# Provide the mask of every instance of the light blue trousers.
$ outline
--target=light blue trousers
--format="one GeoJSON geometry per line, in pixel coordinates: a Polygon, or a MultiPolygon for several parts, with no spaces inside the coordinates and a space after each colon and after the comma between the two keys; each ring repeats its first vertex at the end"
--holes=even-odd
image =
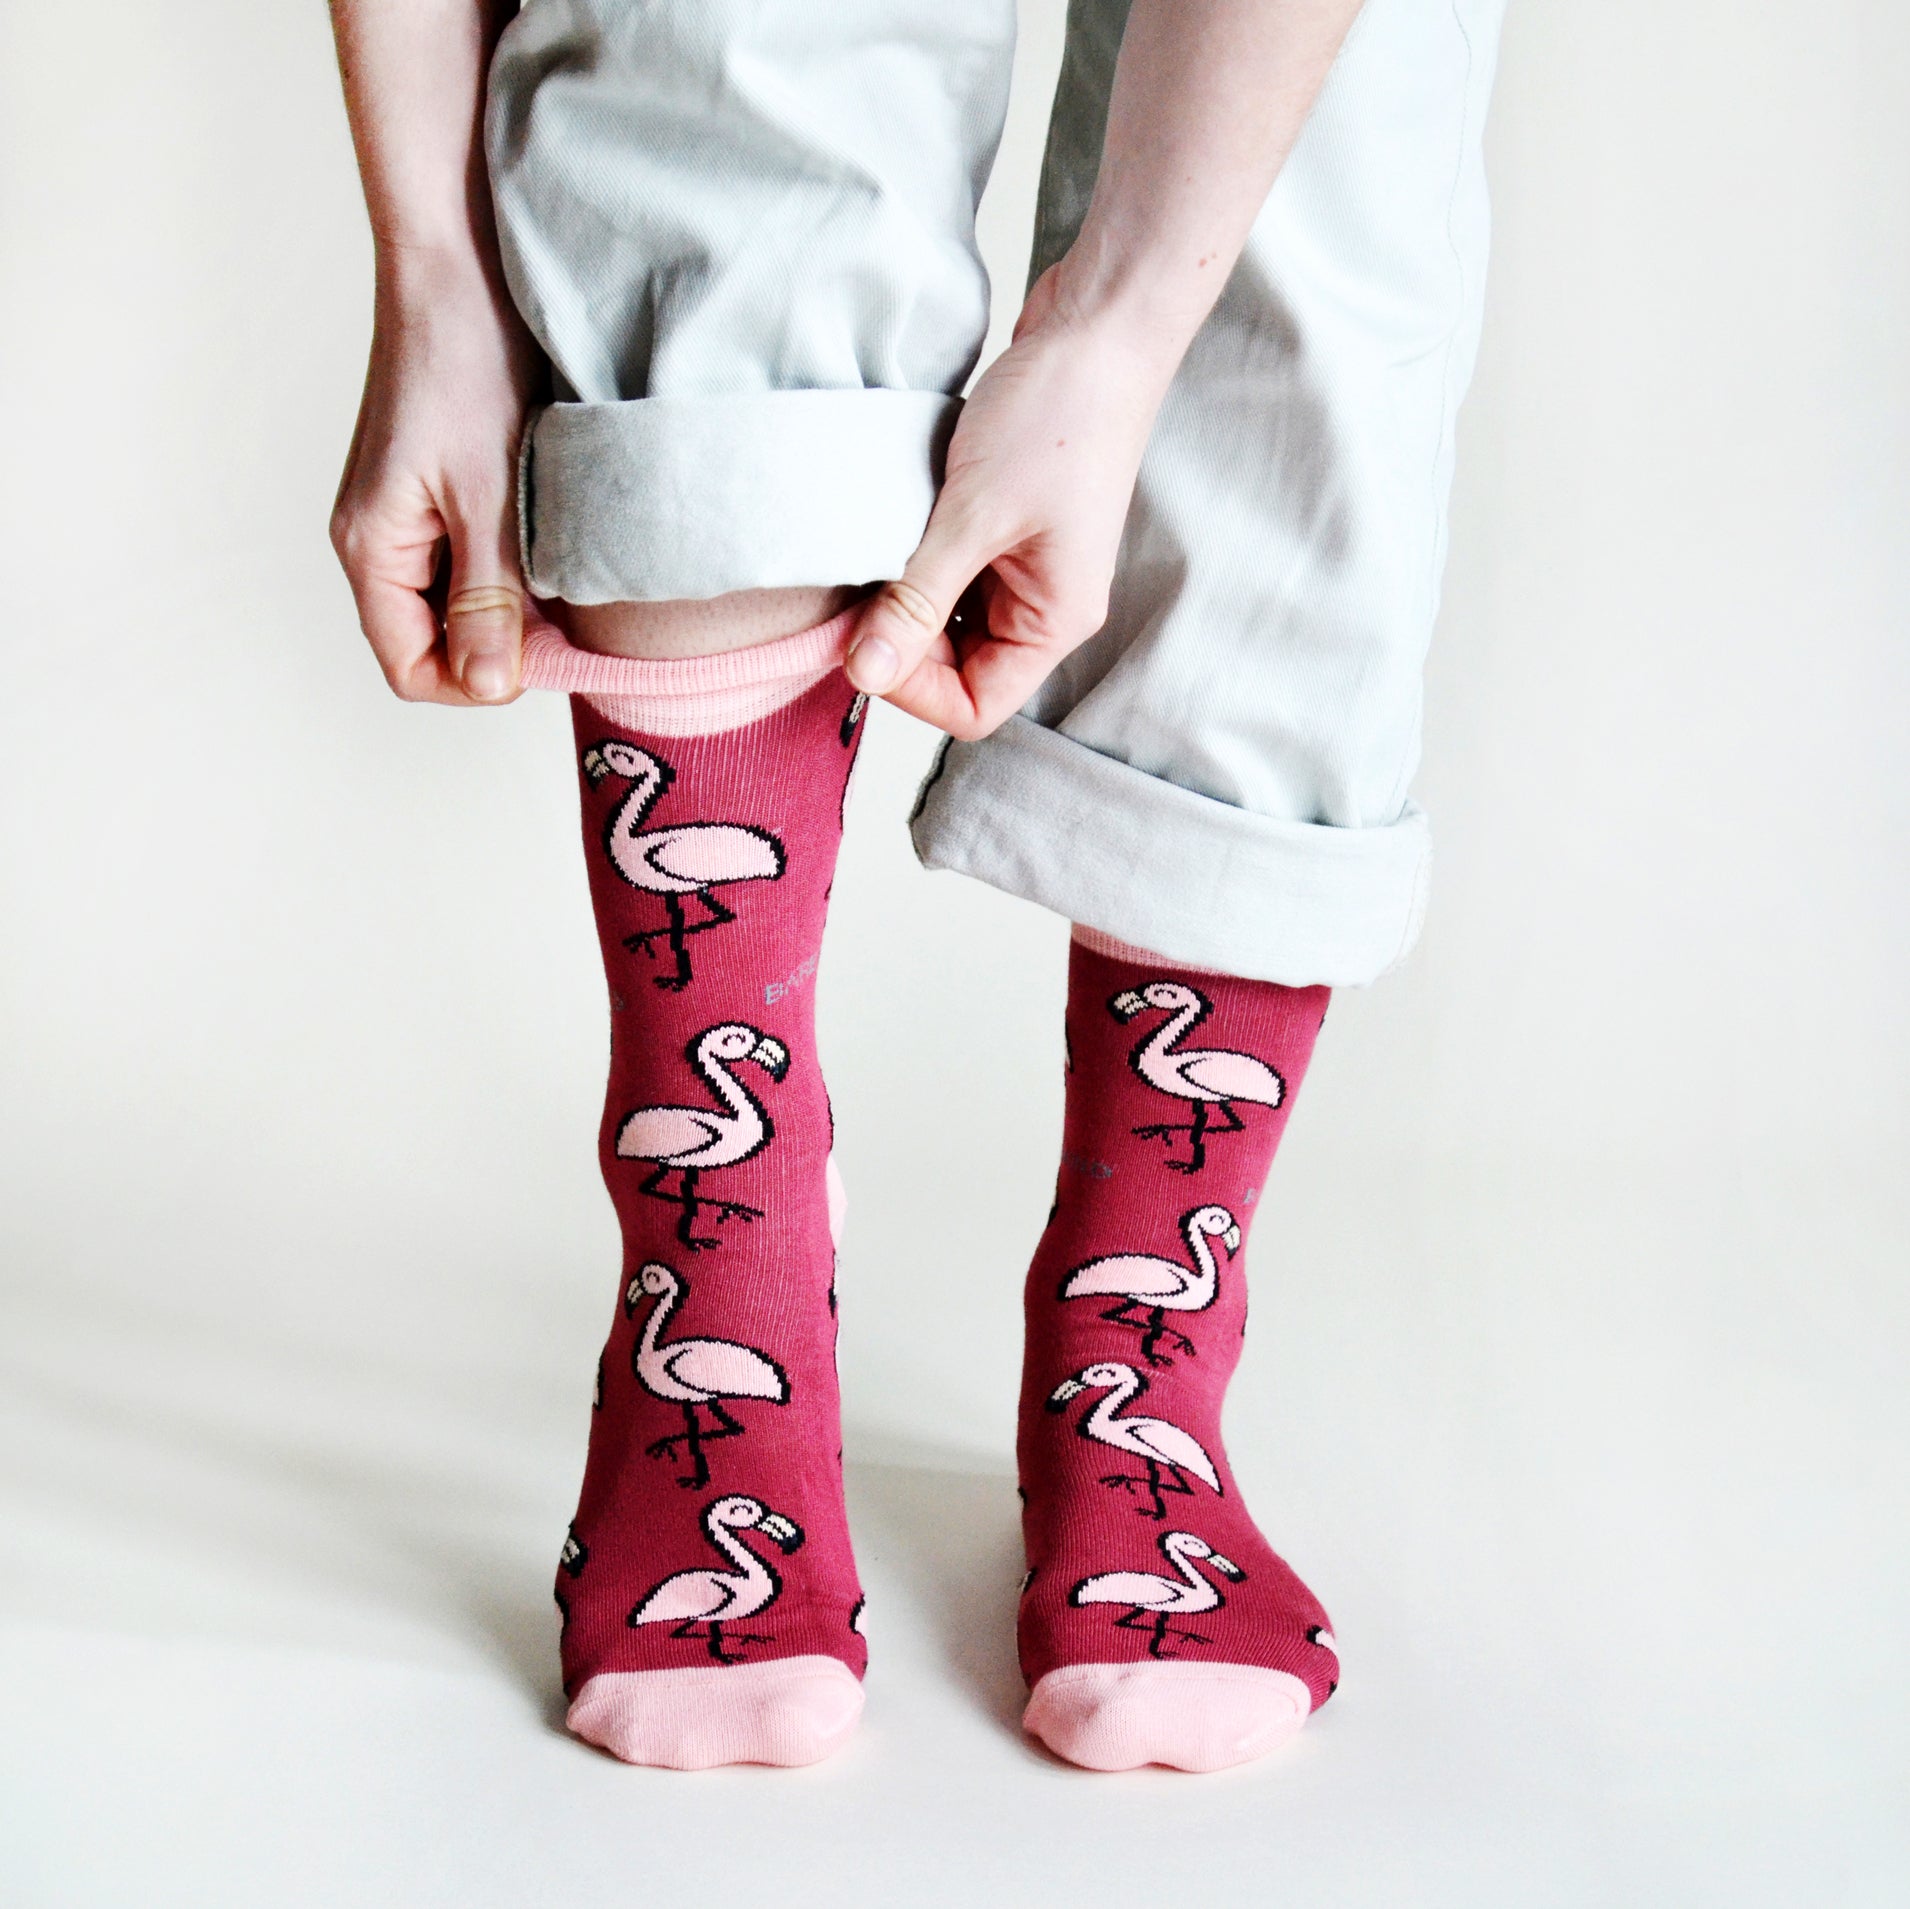
{"type": "MultiPolygon", "coordinates": [[[[994,737],[944,747],[911,819],[917,852],[1171,959],[1295,985],[1366,983],[1406,952],[1424,909],[1429,829],[1408,791],[1419,755],[1421,672],[1443,569],[1455,414],[1475,358],[1488,234],[1481,140],[1503,0],[1370,0],[1159,415],[1130,513],[1107,622],[994,737]]],[[[898,576],[920,535],[988,311],[973,215],[1002,130],[1015,30],[1010,0],[530,0],[498,46],[486,133],[505,267],[514,296],[553,363],[556,395],[525,435],[520,500],[525,575],[534,593],[578,603],[706,597],[749,587],[853,584],[898,576]]],[[[1094,183],[1127,0],[1073,0],[1040,190],[1034,271],[1060,258],[1077,231],[1094,183]]]]}

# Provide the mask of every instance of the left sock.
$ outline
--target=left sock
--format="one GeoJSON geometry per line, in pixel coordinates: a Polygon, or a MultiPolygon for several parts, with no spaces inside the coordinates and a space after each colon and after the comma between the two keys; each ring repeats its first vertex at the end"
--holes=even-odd
{"type": "Polygon", "coordinates": [[[581,1497],[557,1581],[570,1730],[629,1762],[680,1768],[816,1762],[848,1738],[862,1709],[861,1597],[844,1514],[836,1370],[833,1235],[841,1201],[830,1158],[832,1123],[814,1039],[814,981],[863,704],[839,668],[852,615],[775,643],[681,662],[640,662],[576,651],[548,628],[527,637],[525,683],[572,692],[587,864],[612,1004],[610,1080],[599,1152],[624,1239],[619,1301],[601,1364],[581,1497]]]}
{"type": "Polygon", "coordinates": [[[1018,1624],[1023,1671],[1032,1689],[1024,1726],[1072,1763],[1105,1771],[1156,1763],[1211,1771],[1261,1755],[1294,1733],[1333,1690],[1340,1671],[1325,1610],[1250,1519],[1220,1437],[1221,1407],[1245,1334],[1244,1238],[1329,1001],[1326,987],[1290,988],[1180,967],[1077,929],[1070,957],[1066,1115],[1056,1202],[1026,1283],[1027,1338],[1018,1444],[1029,1565],[1018,1624]]]}

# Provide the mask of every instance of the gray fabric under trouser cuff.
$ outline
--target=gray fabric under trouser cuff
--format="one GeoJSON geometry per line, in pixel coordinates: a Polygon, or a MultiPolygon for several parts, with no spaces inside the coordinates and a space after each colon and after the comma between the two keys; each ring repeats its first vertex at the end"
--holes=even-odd
{"type": "Polygon", "coordinates": [[[1013,894],[1035,895],[1069,919],[1176,961],[1293,986],[1313,985],[1325,973],[1339,985],[1367,984],[1404,955],[1419,931],[1429,869],[1431,836],[1424,813],[1411,802],[1390,826],[1350,830],[1266,818],[1158,780],[1018,715],[982,744],[950,742],[941,751],[910,818],[913,841],[924,865],[966,873],[1013,894]]]}
{"type": "Polygon", "coordinates": [[[819,575],[845,585],[897,577],[914,549],[934,500],[960,401],[937,391],[804,390],[550,406],[538,413],[524,440],[519,475],[525,579],[534,594],[578,604],[708,597],[744,589],[813,584],[819,575]]]}

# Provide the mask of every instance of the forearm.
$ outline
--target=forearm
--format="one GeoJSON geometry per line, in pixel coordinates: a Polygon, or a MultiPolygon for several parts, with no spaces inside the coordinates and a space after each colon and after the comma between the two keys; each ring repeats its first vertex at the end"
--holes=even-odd
{"type": "Polygon", "coordinates": [[[1056,294],[1065,317],[1114,321],[1171,371],[1217,298],[1359,10],[1360,0],[1134,0],[1117,62],[1100,170],[1084,225],[1058,274],[1056,294]]]}
{"type": "Polygon", "coordinates": [[[374,325],[365,389],[332,521],[333,544],[351,582],[362,625],[394,690],[405,698],[463,705],[506,700],[516,692],[523,616],[512,503],[513,458],[527,403],[537,380],[538,356],[505,288],[498,254],[481,133],[486,74],[492,49],[514,9],[510,0],[331,0],[342,79],[376,250],[374,325]],[[441,617],[431,594],[448,557],[448,586],[441,617]]]}
{"type": "Polygon", "coordinates": [[[479,275],[497,291],[500,278],[481,134],[485,76],[494,43],[516,9],[510,0],[330,0],[347,109],[375,243],[381,299],[418,281],[440,281],[448,274],[479,275]]]}

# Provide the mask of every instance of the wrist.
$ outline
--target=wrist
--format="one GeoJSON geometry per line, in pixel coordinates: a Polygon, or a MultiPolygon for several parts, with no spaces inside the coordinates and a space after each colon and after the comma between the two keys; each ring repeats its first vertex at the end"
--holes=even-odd
{"type": "Polygon", "coordinates": [[[1170,380],[1215,301],[1226,275],[1220,261],[1177,246],[1128,243],[1099,234],[1090,223],[1054,270],[1055,314],[1066,324],[1124,350],[1145,371],[1164,381],[1170,380]]]}
{"type": "Polygon", "coordinates": [[[494,356],[522,397],[528,395],[539,374],[541,354],[509,295],[498,261],[471,246],[379,243],[377,248],[374,300],[375,331],[390,340],[413,340],[413,347],[433,353],[447,348],[455,355],[494,356]]]}
{"type": "Polygon", "coordinates": [[[379,235],[374,242],[375,288],[380,306],[396,313],[442,309],[447,303],[492,302],[501,286],[501,273],[494,258],[487,259],[470,237],[426,240],[379,235]]]}

